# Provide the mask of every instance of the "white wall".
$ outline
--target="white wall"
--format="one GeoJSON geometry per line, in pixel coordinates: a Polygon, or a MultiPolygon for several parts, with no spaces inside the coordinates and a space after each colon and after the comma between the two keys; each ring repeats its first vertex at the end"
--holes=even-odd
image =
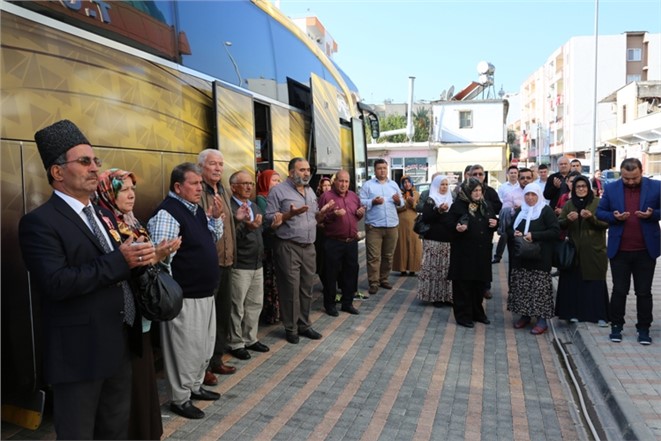
{"type": "Polygon", "coordinates": [[[492,101],[481,101],[449,102],[433,105],[434,132],[433,137],[433,142],[452,143],[498,143],[506,141],[506,133],[503,116],[503,103],[500,99],[492,101]],[[459,111],[472,111],[472,128],[459,128],[460,119],[459,111]]]}
{"type": "MultiPolygon", "coordinates": [[[[569,152],[589,151],[592,145],[593,135],[592,124],[593,120],[594,86],[594,37],[574,37],[566,44],[565,83],[565,96],[567,103],[565,118],[564,151],[569,152]]],[[[599,46],[597,92],[596,98],[598,102],[613,91],[625,85],[626,79],[626,34],[599,36],[599,46]]],[[[597,134],[600,126],[605,127],[613,120],[610,104],[599,104],[597,108],[597,134]]],[[[597,135],[597,146],[602,142],[597,135]]]]}

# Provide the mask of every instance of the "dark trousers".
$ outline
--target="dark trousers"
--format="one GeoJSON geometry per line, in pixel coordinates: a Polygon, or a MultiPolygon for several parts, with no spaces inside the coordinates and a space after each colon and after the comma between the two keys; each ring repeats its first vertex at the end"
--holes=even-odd
{"type": "Polygon", "coordinates": [[[232,270],[231,266],[220,266],[220,280],[219,287],[215,295],[216,321],[216,337],[214,349],[214,358],[211,363],[216,363],[218,358],[226,351],[228,340],[230,318],[231,306],[231,278],[232,270]]]}
{"type": "Polygon", "coordinates": [[[508,237],[506,233],[504,233],[499,236],[499,239],[497,243],[496,250],[494,256],[495,257],[499,259],[502,259],[503,254],[508,240],[508,237]]]}
{"type": "Polygon", "coordinates": [[[79,439],[87,440],[94,439],[127,439],[130,408],[131,404],[132,372],[128,342],[126,337],[127,342],[123,357],[115,374],[111,377],[103,379],[52,385],[53,393],[54,424],[57,438],[70,440],[79,439]]]}
{"type": "Polygon", "coordinates": [[[613,286],[610,304],[611,321],[613,325],[622,326],[626,323],[624,319],[626,307],[626,300],[630,287],[631,277],[633,276],[637,310],[637,329],[649,329],[652,322],[653,301],[651,288],[655,270],[656,260],[651,258],[647,251],[640,251],[628,252],[620,251],[610,261],[613,286]]]}
{"type": "Polygon", "coordinates": [[[324,245],[324,274],[325,280],[323,284],[324,306],[327,310],[335,309],[335,287],[337,281],[342,292],[342,307],[352,306],[354,293],[356,293],[357,289],[359,267],[358,258],[358,243],[354,241],[348,243],[330,238],[326,238],[324,245]]]}
{"type": "Polygon", "coordinates": [[[452,284],[453,290],[453,310],[456,321],[461,322],[471,322],[485,318],[486,316],[482,305],[485,282],[472,280],[453,280],[452,284]]]}

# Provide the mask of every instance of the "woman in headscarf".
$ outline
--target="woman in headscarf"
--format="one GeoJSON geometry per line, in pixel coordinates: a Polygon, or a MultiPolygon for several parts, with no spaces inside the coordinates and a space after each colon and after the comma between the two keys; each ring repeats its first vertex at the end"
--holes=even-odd
{"type": "Polygon", "coordinates": [[[432,181],[429,191],[429,196],[424,204],[422,211],[422,220],[431,227],[423,236],[423,251],[421,267],[418,277],[418,287],[417,298],[426,302],[431,302],[435,306],[439,307],[452,302],[452,283],[447,279],[450,262],[450,243],[452,235],[445,225],[449,210],[453,202],[452,194],[449,189],[449,178],[444,175],[437,175],[432,181]]]}
{"type": "Polygon", "coordinates": [[[568,232],[568,238],[576,248],[575,267],[560,271],[556,301],[556,314],[559,318],[574,321],[585,321],[597,323],[601,326],[607,326],[608,316],[608,293],[606,281],[607,265],[606,231],[609,223],[597,220],[596,214],[599,198],[595,197],[588,178],[584,176],[579,176],[574,179],[570,198],[564,206],[559,217],[560,227],[568,232]]]}
{"type": "MultiPolygon", "coordinates": [[[[323,223],[318,223],[316,227],[316,238],[314,243],[316,255],[316,272],[322,285],[322,292],[324,289],[323,285],[325,280],[324,271],[325,266],[324,259],[325,238],[326,239],[323,227],[323,223]]],[[[318,200],[323,193],[330,190],[332,186],[330,177],[322,176],[319,182],[315,193],[318,200]]],[[[335,291],[337,290],[337,286],[331,288],[335,291]]]]}
{"type": "Polygon", "coordinates": [[[404,205],[397,208],[399,220],[398,235],[397,244],[393,256],[393,271],[400,271],[402,276],[406,275],[408,270],[408,275],[413,276],[420,269],[422,257],[422,245],[419,235],[413,231],[413,228],[417,214],[415,207],[418,201],[419,194],[414,187],[411,178],[405,175],[401,178],[400,183],[404,205]]]}
{"type": "MultiPolygon", "coordinates": [[[[159,440],[163,432],[160,409],[160,404],[156,379],[150,332],[152,322],[142,317],[142,346],[141,353],[132,357],[133,375],[132,380],[131,408],[128,432],[128,439],[159,440]]],[[[111,211],[114,215],[118,225],[122,241],[132,237],[134,241],[149,241],[150,237],[147,230],[136,218],[133,213],[135,194],[136,179],[133,173],[115,168],[100,173],[96,193],[96,203],[111,211]]],[[[153,264],[164,259],[179,248],[181,244],[181,237],[155,245],[156,255],[153,264]]]]}
{"type": "Polygon", "coordinates": [[[541,248],[538,259],[522,259],[516,256],[516,251],[510,258],[510,264],[512,268],[509,294],[508,299],[508,310],[515,314],[519,314],[520,318],[513,324],[516,329],[525,328],[531,321],[532,317],[537,317],[537,321],[531,333],[535,335],[544,333],[547,328],[546,320],[554,316],[553,297],[554,295],[551,276],[552,258],[554,245],[558,238],[560,230],[554,210],[545,204],[541,188],[535,183],[530,183],[524,189],[524,203],[514,214],[514,221],[508,232],[513,238],[522,237],[526,241],[539,243],[541,248]]]}
{"type": "MultiPolygon", "coordinates": [[[[263,263],[264,279],[264,298],[262,311],[260,319],[263,323],[268,324],[277,323],[280,319],[279,296],[275,279],[275,271],[273,257],[273,242],[274,232],[273,228],[279,226],[275,219],[270,228],[264,227],[263,231],[264,251],[265,251],[263,263]]],[[[264,217],[266,212],[268,194],[270,189],[281,183],[280,175],[276,171],[268,169],[261,172],[258,177],[257,182],[257,192],[256,203],[260,208],[264,217]]],[[[275,218],[280,220],[281,216],[275,218]]]]}
{"type": "Polygon", "coordinates": [[[330,177],[322,177],[319,182],[317,187],[316,192],[317,197],[321,196],[323,193],[330,190],[332,186],[331,179],[330,177]]]}
{"type": "Polygon", "coordinates": [[[490,323],[482,305],[485,284],[492,280],[491,252],[492,246],[492,234],[497,227],[496,215],[493,210],[483,197],[483,185],[477,178],[471,178],[463,183],[455,201],[451,206],[446,221],[447,228],[453,232],[450,251],[450,265],[447,277],[452,281],[453,293],[453,308],[455,319],[458,325],[473,329],[475,321],[485,324],[490,323]]]}

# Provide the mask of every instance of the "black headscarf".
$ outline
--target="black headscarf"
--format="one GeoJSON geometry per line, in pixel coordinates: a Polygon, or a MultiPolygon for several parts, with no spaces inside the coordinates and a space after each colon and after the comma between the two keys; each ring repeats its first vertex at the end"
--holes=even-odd
{"type": "Polygon", "coordinates": [[[580,213],[581,210],[586,208],[590,204],[594,198],[594,193],[591,187],[591,184],[589,180],[586,176],[581,175],[575,177],[572,184],[571,197],[572,204],[576,207],[576,211],[580,213]],[[578,197],[576,193],[576,184],[579,182],[584,182],[587,186],[588,192],[586,196],[582,198],[578,197]]]}

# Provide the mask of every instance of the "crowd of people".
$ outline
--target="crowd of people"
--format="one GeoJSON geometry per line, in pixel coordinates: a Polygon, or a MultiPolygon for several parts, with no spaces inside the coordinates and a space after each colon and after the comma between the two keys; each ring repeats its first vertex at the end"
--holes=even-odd
{"type": "Polygon", "coordinates": [[[661,183],[643,177],[641,161],[629,157],[621,163],[621,179],[606,185],[583,177],[578,159],[558,158],[558,172],[548,175],[548,165],[531,168],[508,167],[506,180],[497,191],[488,185],[484,168],[477,163],[466,167],[463,179],[452,192],[450,177],[436,173],[427,192],[418,194],[410,177],[402,176],[399,185],[389,178],[386,159],[374,160],[374,177],[364,183],[358,194],[350,190],[350,175],[345,169],[321,179],[316,193],[310,188],[311,166],[305,158],[291,158],[285,180],[274,170],[262,170],[257,177],[243,169],[229,176],[229,189],[223,185],[224,157],[218,149],[207,149],[198,154],[197,163],[185,162],[172,168],[167,196],[144,222],[134,216],[138,178],[132,171],[110,168],[105,171],[90,142],[75,124],[64,119],[34,134],[53,195],[46,203],[22,217],[18,228],[22,254],[42,301],[44,377],[52,389],[55,428],[59,439],[159,439],[163,432],[150,331],[156,325],[142,316],[134,298],[134,279],[152,265],[162,265],[183,289],[183,309],[174,319],[157,323],[171,412],[195,420],[206,416],[194,401],[220,399],[220,394],[204,387],[218,384],[216,374],[232,375],[237,369],[222,362],[225,354],[244,361],[271,349],[258,339],[259,324],[282,323],[288,343],[299,344],[300,338],[321,339],[310,318],[315,272],[321,278],[325,313],[336,318],[339,310],[355,316],[361,311],[352,304],[358,293],[358,221],[365,221],[366,264],[370,296],[392,288],[390,273],[418,277],[417,298],[438,308],[451,305],[457,325],[473,329],[475,323],[490,324],[483,302],[491,297],[492,264],[499,264],[506,249],[509,257],[507,308],[517,317],[512,326],[538,335],[546,332],[549,319],[556,316],[571,323],[588,321],[611,327],[609,337],[614,343],[622,340],[625,307],[632,276],[636,295],[638,343],[649,346],[652,317],[652,278],[660,251],[661,183]],[[554,254],[561,243],[570,242],[575,252],[572,263],[559,269],[557,294],[552,285],[554,254]],[[609,259],[613,286],[609,301],[606,274],[609,259]],[[412,228],[419,220],[427,227],[419,235],[412,228]],[[493,254],[493,239],[496,232],[501,236],[493,254]]]}

